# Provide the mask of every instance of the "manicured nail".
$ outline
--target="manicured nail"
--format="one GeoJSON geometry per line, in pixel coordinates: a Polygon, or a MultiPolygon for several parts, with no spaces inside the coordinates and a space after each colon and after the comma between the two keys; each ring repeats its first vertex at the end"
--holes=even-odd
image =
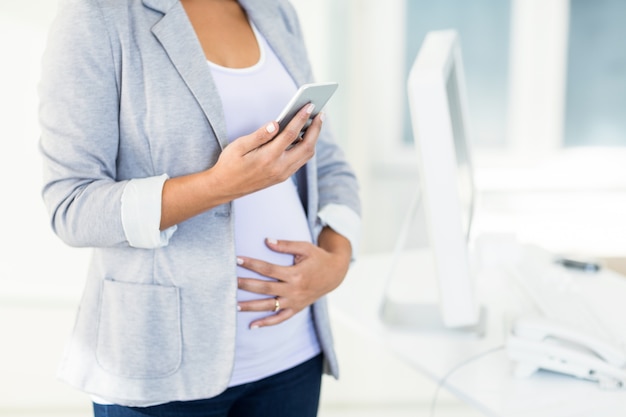
{"type": "Polygon", "coordinates": [[[242,309],[243,308],[239,305],[237,305],[237,311],[241,311],[242,309]]]}
{"type": "Polygon", "coordinates": [[[278,243],[279,242],[275,239],[271,238],[267,238],[267,242],[271,244],[275,244],[274,245],[278,243]]]}
{"type": "Polygon", "coordinates": [[[261,327],[258,325],[253,325],[249,328],[252,330],[258,329],[261,327]]]}
{"type": "Polygon", "coordinates": [[[306,113],[311,114],[315,108],[315,105],[312,103],[310,103],[306,108],[306,113]]]}
{"type": "Polygon", "coordinates": [[[325,121],[326,117],[324,112],[320,112],[319,117],[320,117],[320,121],[323,122],[325,121]]]}
{"type": "Polygon", "coordinates": [[[273,133],[275,130],[275,125],[273,123],[269,123],[265,128],[268,133],[273,133]]]}
{"type": "Polygon", "coordinates": [[[244,260],[242,258],[238,257],[237,256],[236,261],[238,265],[242,265],[244,264],[244,260]]]}

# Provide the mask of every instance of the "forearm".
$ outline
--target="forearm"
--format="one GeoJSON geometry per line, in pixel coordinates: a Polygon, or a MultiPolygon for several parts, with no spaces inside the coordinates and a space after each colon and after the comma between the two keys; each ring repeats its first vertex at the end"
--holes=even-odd
{"type": "Polygon", "coordinates": [[[213,208],[219,205],[227,203],[237,197],[227,190],[224,184],[217,180],[215,173],[210,170],[197,173],[169,179],[163,185],[161,209],[161,215],[160,230],[164,230],[197,215],[213,208]]]}
{"type": "Polygon", "coordinates": [[[340,285],[347,273],[352,257],[352,248],[349,240],[329,227],[324,227],[320,233],[318,239],[318,246],[334,256],[332,257],[335,268],[337,280],[333,288],[333,289],[340,285]]]}
{"type": "Polygon", "coordinates": [[[328,226],[323,228],[318,237],[318,246],[319,246],[328,252],[336,254],[345,257],[349,260],[352,254],[352,250],[350,242],[348,239],[328,226]]]}

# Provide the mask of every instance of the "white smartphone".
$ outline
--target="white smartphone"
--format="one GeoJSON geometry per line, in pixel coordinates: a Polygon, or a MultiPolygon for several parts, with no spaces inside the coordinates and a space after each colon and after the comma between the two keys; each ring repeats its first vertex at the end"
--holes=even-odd
{"type": "Polygon", "coordinates": [[[279,125],[279,132],[283,130],[299,110],[303,108],[306,104],[313,103],[315,107],[308,121],[303,128],[299,136],[301,137],[310,124],[312,120],[322,109],[337,89],[339,83],[333,82],[325,82],[323,83],[315,83],[305,84],[300,87],[276,120],[279,125]]]}

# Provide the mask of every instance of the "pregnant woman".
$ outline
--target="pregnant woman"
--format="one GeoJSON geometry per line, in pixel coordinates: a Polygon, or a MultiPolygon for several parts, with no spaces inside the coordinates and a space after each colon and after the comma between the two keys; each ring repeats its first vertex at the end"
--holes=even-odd
{"type": "Polygon", "coordinates": [[[55,233],[69,245],[94,248],[76,323],[60,368],[60,378],[92,396],[94,416],[274,416],[316,416],[322,372],[338,376],[325,295],[340,285],[356,252],[360,207],[355,176],[324,123],[323,112],[316,116],[298,145],[290,147],[314,109],[306,105],[280,134],[274,120],[300,85],[314,81],[294,7],[284,0],[62,0],[49,36],[40,86],[40,147],[44,164],[43,196],[55,233]]]}

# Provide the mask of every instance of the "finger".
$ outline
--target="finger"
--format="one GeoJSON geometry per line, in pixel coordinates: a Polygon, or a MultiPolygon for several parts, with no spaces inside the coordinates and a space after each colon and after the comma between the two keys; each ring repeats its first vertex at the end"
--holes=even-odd
{"type": "Polygon", "coordinates": [[[309,120],[316,105],[309,103],[299,110],[293,118],[276,138],[275,142],[277,147],[280,146],[284,150],[300,137],[300,133],[309,120]]]}
{"type": "Polygon", "coordinates": [[[268,295],[272,296],[281,293],[280,283],[276,281],[269,281],[260,279],[250,278],[238,278],[238,288],[245,291],[252,292],[257,294],[268,295]]]}
{"type": "Polygon", "coordinates": [[[321,130],[324,120],[325,116],[323,112],[321,112],[315,116],[310,123],[309,127],[307,128],[303,137],[303,141],[312,140],[316,142],[321,130]]]}
{"type": "Polygon", "coordinates": [[[324,115],[321,111],[319,114],[315,116],[312,120],[308,120],[303,133],[300,133],[299,137],[286,149],[290,150],[300,143],[304,142],[309,145],[309,149],[305,150],[309,152],[314,152],[316,143],[318,138],[321,131],[322,125],[324,119],[324,115]]]}
{"type": "Polygon", "coordinates": [[[262,311],[277,312],[283,308],[286,300],[279,297],[271,297],[262,299],[252,300],[238,302],[238,307],[237,305],[239,311],[253,311],[257,312],[262,311]],[[281,307],[281,299],[283,304],[281,307]]]}
{"type": "Polygon", "coordinates": [[[270,326],[276,325],[281,323],[292,317],[295,314],[293,310],[289,309],[283,309],[276,313],[262,319],[254,321],[250,323],[250,328],[253,329],[270,326]]]}
{"type": "Polygon", "coordinates": [[[278,123],[272,121],[261,127],[251,134],[244,136],[233,142],[231,146],[236,146],[242,149],[242,154],[245,154],[269,142],[277,135],[278,123]]]}
{"type": "Polygon", "coordinates": [[[296,256],[301,255],[299,256],[309,255],[312,245],[310,242],[299,241],[279,240],[271,238],[266,238],[266,245],[273,251],[280,253],[291,254],[296,256]]]}
{"type": "Polygon", "coordinates": [[[293,166],[299,167],[303,165],[315,155],[317,142],[321,128],[322,119],[319,114],[313,120],[310,126],[306,130],[303,136],[302,136],[285,149],[291,155],[293,166]]]}
{"type": "Polygon", "coordinates": [[[256,272],[266,277],[273,278],[280,280],[281,277],[283,277],[285,267],[278,265],[269,263],[258,259],[243,257],[237,257],[237,262],[238,266],[242,267],[249,270],[256,272]]]}

